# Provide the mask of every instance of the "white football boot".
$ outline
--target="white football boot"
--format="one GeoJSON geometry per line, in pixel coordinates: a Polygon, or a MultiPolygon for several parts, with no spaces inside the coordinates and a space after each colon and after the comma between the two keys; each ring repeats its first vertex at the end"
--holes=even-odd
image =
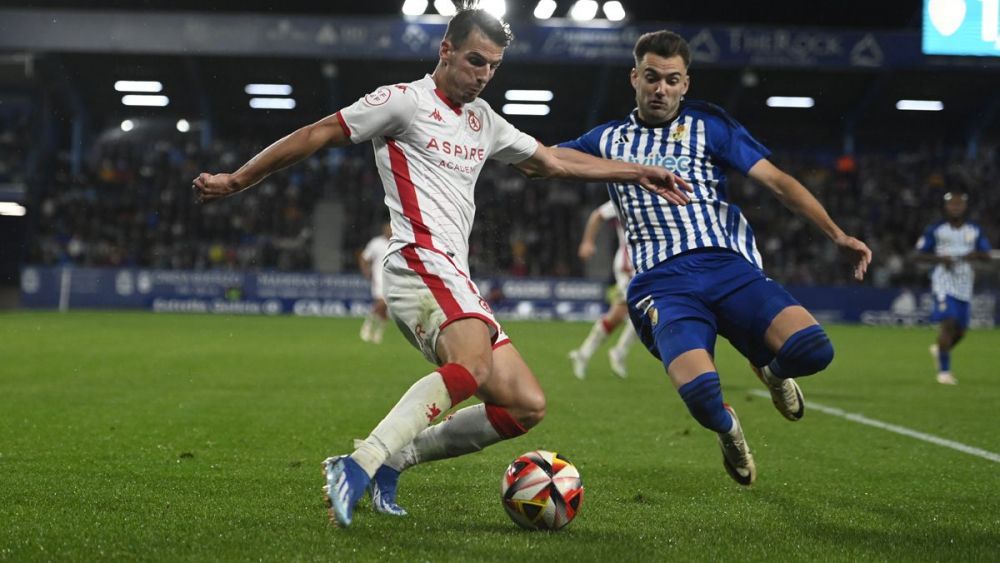
{"type": "Polygon", "coordinates": [[[804,416],[804,400],[800,387],[793,378],[782,379],[773,375],[767,366],[761,368],[751,365],[752,370],[761,381],[768,389],[771,395],[772,402],[778,411],[787,419],[791,421],[798,421],[804,416]]]}
{"type": "Polygon", "coordinates": [[[575,377],[581,380],[585,379],[587,366],[590,358],[586,358],[580,350],[574,349],[567,354],[572,364],[573,373],[575,377]]]}
{"type": "Polygon", "coordinates": [[[612,347],[608,352],[609,363],[613,373],[620,378],[627,378],[627,352],[621,353],[616,347],[612,347]]]}
{"type": "Polygon", "coordinates": [[[730,432],[718,433],[718,438],[723,457],[724,466],[728,474],[739,484],[745,486],[751,485],[756,480],[756,469],[754,460],[744,436],[739,420],[731,406],[724,404],[724,408],[731,414],[734,424],[730,432]]]}

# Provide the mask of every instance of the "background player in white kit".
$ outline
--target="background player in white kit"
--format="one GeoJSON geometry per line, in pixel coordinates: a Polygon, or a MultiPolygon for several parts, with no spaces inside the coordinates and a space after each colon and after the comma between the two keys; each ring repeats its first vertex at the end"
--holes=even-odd
{"type": "MultiPolygon", "coordinates": [[[[365,440],[357,442],[353,453],[324,461],[327,497],[332,518],[342,527],[351,524],[354,507],[370,486],[374,509],[383,513],[406,514],[394,501],[400,472],[413,464],[475,452],[491,444],[522,434],[542,420],[547,403],[538,381],[504,333],[468,273],[468,240],[474,216],[474,186],[486,158],[515,165],[529,176],[633,182],[675,204],[686,204],[689,200],[666,169],[601,159],[567,149],[545,147],[507,122],[478,97],[499,66],[511,37],[509,27],[483,10],[460,10],[450,21],[439,49],[439,62],[433,74],[411,83],[382,86],[345,109],[288,135],[258,154],[233,174],[200,174],[193,186],[203,202],[227,196],[253,186],[269,174],[300,161],[320,149],[372,141],[389,208],[393,233],[383,271],[388,310],[408,340],[439,368],[415,382],[365,440]],[[459,410],[438,425],[429,424],[473,394],[484,402],[459,410]]],[[[338,388],[337,396],[351,392],[338,388]]]]}
{"type": "MultiPolygon", "coordinates": [[[[613,202],[609,201],[592,211],[588,218],[578,251],[578,257],[587,262],[596,252],[595,241],[601,225],[607,221],[614,224],[618,240],[618,247],[614,257],[613,268],[616,284],[615,291],[609,310],[594,323],[588,335],[580,347],[569,352],[574,374],[578,379],[584,379],[589,361],[597,349],[611,333],[629,317],[626,299],[628,285],[634,275],[634,269],[628,254],[624,231],[620,225],[613,202]]],[[[608,352],[609,362],[614,374],[623,378],[627,377],[627,355],[636,338],[636,334],[630,323],[626,323],[617,342],[608,352]]]]}
{"type": "Polygon", "coordinates": [[[936,264],[931,273],[931,288],[935,298],[935,307],[930,320],[941,322],[937,342],[929,347],[938,367],[937,381],[942,384],[957,385],[957,380],[951,373],[950,352],[963,337],[970,324],[970,304],[973,293],[974,276],[973,261],[986,261],[990,259],[990,245],[979,226],[965,220],[969,195],[955,190],[944,195],[945,220],[934,223],[927,228],[917,243],[916,260],[936,264]]]}
{"type": "Polygon", "coordinates": [[[362,273],[371,282],[372,309],[365,318],[360,333],[361,339],[366,342],[381,343],[387,314],[387,307],[384,297],[382,274],[382,266],[388,250],[389,241],[392,234],[390,222],[384,222],[380,234],[372,238],[367,244],[359,256],[359,267],[362,273]]]}

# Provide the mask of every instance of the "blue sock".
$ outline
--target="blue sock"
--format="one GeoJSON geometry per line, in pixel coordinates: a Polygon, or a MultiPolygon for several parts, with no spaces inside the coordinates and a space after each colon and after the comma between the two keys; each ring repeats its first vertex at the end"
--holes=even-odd
{"type": "Polygon", "coordinates": [[[819,325],[812,325],[795,333],[788,338],[769,365],[770,371],[777,377],[783,379],[792,378],[814,374],[826,368],[833,359],[834,351],[832,344],[825,332],[819,325]]]}
{"type": "Polygon", "coordinates": [[[950,372],[950,351],[940,351],[939,349],[938,355],[939,371],[942,372],[950,372]]]}
{"type": "Polygon", "coordinates": [[[720,378],[716,372],[706,372],[693,380],[681,386],[678,391],[693,417],[703,426],[718,433],[727,432],[732,429],[733,423],[731,415],[723,406],[720,378]]]}

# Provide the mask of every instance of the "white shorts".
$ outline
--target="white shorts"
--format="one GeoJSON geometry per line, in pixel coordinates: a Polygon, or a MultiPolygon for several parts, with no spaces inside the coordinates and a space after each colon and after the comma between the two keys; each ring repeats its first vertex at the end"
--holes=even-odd
{"type": "Polygon", "coordinates": [[[613,270],[617,289],[619,294],[615,302],[624,301],[627,294],[628,286],[635,274],[631,263],[626,253],[620,247],[614,258],[614,265],[613,270]]]}
{"type": "Polygon", "coordinates": [[[389,313],[411,344],[418,348],[428,360],[437,365],[443,364],[436,351],[437,339],[444,328],[455,321],[468,318],[477,318],[486,323],[489,328],[494,349],[507,343],[509,339],[495,318],[490,307],[468,275],[464,272],[446,255],[440,252],[411,245],[389,255],[386,260],[383,275],[385,295],[389,313]]]}

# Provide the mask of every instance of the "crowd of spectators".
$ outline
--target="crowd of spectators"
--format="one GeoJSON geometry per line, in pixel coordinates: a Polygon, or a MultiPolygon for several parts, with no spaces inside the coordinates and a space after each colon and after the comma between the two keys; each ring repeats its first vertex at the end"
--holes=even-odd
{"type": "Polygon", "coordinates": [[[0,185],[22,185],[26,182],[27,170],[29,127],[28,114],[12,112],[0,112],[0,185]]]}
{"type": "MultiPolygon", "coordinates": [[[[808,186],[844,230],[866,240],[876,257],[866,282],[881,287],[918,287],[926,282],[926,269],[917,267],[910,258],[918,239],[930,222],[942,219],[943,195],[952,190],[966,191],[970,196],[969,219],[981,225],[994,246],[1000,245],[1000,219],[993,211],[1000,203],[1000,147],[989,145],[970,157],[964,148],[927,149],[889,154],[877,153],[835,158],[780,152],[773,157],[776,163],[808,186]]],[[[788,284],[815,284],[848,283],[851,270],[836,250],[813,226],[793,215],[754,183],[741,178],[733,182],[732,199],[742,206],[754,227],[768,274],[788,284]]]]}
{"type": "MultiPolygon", "coordinates": [[[[207,206],[196,205],[189,184],[200,171],[233,171],[263,147],[251,141],[217,142],[204,149],[192,140],[177,139],[142,142],[104,142],[94,150],[81,174],[73,175],[64,159],[57,164],[51,182],[33,188],[34,215],[28,261],[38,264],[72,263],[89,266],[128,266],[174,269],[222,269],[308,271],[315,268],[316,208],[320,201],[333,201],[343,209],[339,270],[353,269],[355,257],[386,216],[381,183],[368,145],[317,156],[275,175],[249,192],[207,206]]],[[[991,210],[1000,204],[1000,150],[989,146],[970,159],[964,149],[926,149],[894,154],[871,153],[853,157],[778,151],[772,160],[807,185],[846,231],[865,239],[877,256],[867,282],[879,286],[907,286],[923,283],[924,274],[907,259],[925,225],[939,217],[943,193],[951,189],[966,189],[971,195],[971,218],[984,226],[992,243],[1000,246],[1000,222],[991,210]]],[[[477,187],[477,218],[470,242],[470,263],[476,276],[578,276],[585,273],[575,253],[587,214],[608,197],[604,185],[528,180],[509,167],[487,163],[477,187]]],[[[850,270],[836,250],[815,227],[783,208],[763,187],[732,173],[728,199],[741,207],[753,226],[768,274],[787,284],[847,284],[850,270]]]]}

